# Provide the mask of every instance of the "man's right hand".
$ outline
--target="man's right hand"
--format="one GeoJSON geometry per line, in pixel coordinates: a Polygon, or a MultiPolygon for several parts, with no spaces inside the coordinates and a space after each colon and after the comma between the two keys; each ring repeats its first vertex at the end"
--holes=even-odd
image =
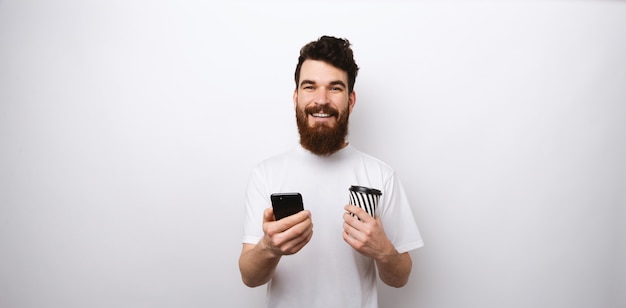
{"type": "Polygon", "coordinates": [[[301,250],[311,239],[313,232],[313,226],[310,211],[305,210],[277,221],[274,218],[273,208],[269,208],[264,211],[263,224],[264,237],[256,244],[252,244],[244,243],[240,257],[239,264],[243,282],[250,287],[254,287],[262,285],[268,282],[273,276],[276,267],[280,259],[284,255],[289,255],[294,254],[301,250]]]}
{"type": "Polygon", "coordinates": [[[313,230],[313,226],[310,211],[304,210],[292,215],[279,220],[274,220],[273,208],[268,208],[264,211],[263,224],[264,237],[260,243],[264,249],[268,249],[276,256],[289,255],[294,254],[301,250],[312,238],[313,230]]]}

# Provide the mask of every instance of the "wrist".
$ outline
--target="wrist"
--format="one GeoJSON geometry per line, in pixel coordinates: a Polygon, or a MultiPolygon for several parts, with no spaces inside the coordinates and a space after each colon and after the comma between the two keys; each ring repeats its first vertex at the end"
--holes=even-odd
{"type": "Polygon", "coordinates": [[[384,251],[375,257],[376,262],[378,262],[384,264],[396,262],[397,257],[401,254],[396,250],[394,246],[390,244],[384,251]]]}
{"type": "Polygon", "coordinates": [[[272,241],[270,237],[266,235],[260,242],[258,246],[260,253],[270,259],[279,259],[282,255],[279,249],[272,244],[272,241]]]}

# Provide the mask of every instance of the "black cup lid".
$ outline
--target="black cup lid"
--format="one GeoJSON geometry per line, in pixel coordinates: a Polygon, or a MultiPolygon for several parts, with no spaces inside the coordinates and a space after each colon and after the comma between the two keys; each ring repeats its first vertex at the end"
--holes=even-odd
{"type": "Polygon", "coordinates": [[[382,193],[380,190],[372,188],[361,186],[353,185],[348,189],[351,191],[353,191],[368,194],[378,195],[382,195],[382,193]]]}

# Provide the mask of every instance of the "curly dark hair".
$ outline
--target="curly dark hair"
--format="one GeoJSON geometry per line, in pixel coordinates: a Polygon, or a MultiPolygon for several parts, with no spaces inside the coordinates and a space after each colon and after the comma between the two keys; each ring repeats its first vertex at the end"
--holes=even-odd
{"type": "Polygon", "coordinates": [[[352,93],[359,68],[354,60],[353,53],[350,42],[346,39],[342,39],[330,36],[322,36],[317,41],[313,41],[301,48],[295,72],[295,76],[296,90],[299,83],[301,67],[304,61],[308,59],[324,61],[335,67],[347,72],[348,78],[348,89],[349,93],[352,93]]]}

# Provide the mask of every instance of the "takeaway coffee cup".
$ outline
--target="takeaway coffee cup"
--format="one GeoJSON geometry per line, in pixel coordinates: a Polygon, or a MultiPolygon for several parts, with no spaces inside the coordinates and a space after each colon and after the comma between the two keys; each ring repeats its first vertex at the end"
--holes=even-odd
{"type": "Polygon", "coordinates": [[[380,190],[372,188],[354,185],[349,188],[350,196],[350,204],[358,206],[363,209],[374,218],[379,200],[382,194],[380,190]]]}

